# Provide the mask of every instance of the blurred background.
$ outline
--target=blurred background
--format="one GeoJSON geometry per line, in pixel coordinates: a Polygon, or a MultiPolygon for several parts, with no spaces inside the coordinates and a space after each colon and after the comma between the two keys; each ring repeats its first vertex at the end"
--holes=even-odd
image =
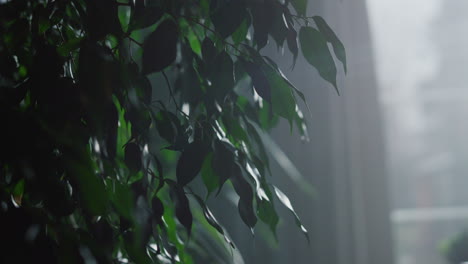
{"type": "Polygon", "coordinates": [[[339,82],[341,97],[318,76],[317,72],[300,59],[292,71],[290,54],[276,55],[277,47],[272,46],[264,52],[280,62],[285,73],[306,95],[311,114],[303,107],[309,126],[310,142],[302,142],[296,132],[290,137],[288,125],[283,123],[274,132],[272,137],[278,145],[271,144],[272,181],[283,187],[309,231],[312,242],[309,246],[296,226],[291,215],[277,206],[282,215],[277,242],[260,228],[253,237],[238,219],[225,212],[221,219],[229,230],[239,230],[232,235],[237,242],[245,263],[388,264],[429,264],[460,263],[453,241],[460,237],[457,246],[468,252],[468,243],[461,240],[460,235],[468,226],[468,126],[466,122],[468,115],[467,65],[468,55],[468,1],[453,0],[310,0],[308,15],[321,15],[328,21],[346,47],[348,59],[348,73],[341,72],[339,82]],[[452,262],[448,262],[447,255],[451,256],[452,262]]]}

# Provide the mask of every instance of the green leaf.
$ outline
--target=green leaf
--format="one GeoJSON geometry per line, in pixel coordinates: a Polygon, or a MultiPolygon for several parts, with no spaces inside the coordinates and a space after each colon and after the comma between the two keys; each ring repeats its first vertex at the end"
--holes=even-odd
{"type": "Polygon", "coordinates": [[[76,153],[76,155],[70,155],[65,158],[65,165],[67,174],[71,177],[72,181],[76,183],[77,190],[84,209],[90,214],[96,216],[105,214],[107,209],[108,201],[105,185],[100,176],[95,173],[89,155],[83,151],[82,153],[76,153]]]}
{"type": "Polygon", "coordinates": [[[269,102],[271,102],[271,89],[270,84],[267,78],[261,68],[261,67],[254,63],[241,59],[240,60],[240,61],[242,65],[251,78],[252,80],[253,86],[256,92],[265,100],[269,102]]]}
{"type": "Polygon", "coordinates": [[[211,165],[218,178],[218,184],[219,186],[218,193],[220,192],[222,187],[226,181],[230,178],[233,171],[233,166],[235,158],[235,153],[236,151],[233,145],[225,141],[219,140],[214,141],[214,150],[213,157],[211,165]]]}
{"type": "Polygon", "coordinates": [[[286,38],[288,45],[288,47],[290,51],[293,55],[293,63],[292,67],[294,68],[297,59],[298,53],[297,34],[297,33],[293,27],[290,27],[287,34],[286,38]]]}
{"type": "Polygon", "coordinates": [[[205,37],[205,38],[202,43],[202,53],[203,59],[207,62],[212,62],[216,56],[217,55],[217,51],[212,40],[208,37],[205,37]]]}
{"type": "Polygon", "coordinates": [[[161,7],[157,6],[145,6],[145,7],[137,5],[135,8],[130,20],[129,27],[129,31],[131,31],[148,27],[154,24],[161,18],[164,13],[163,9],[161,7]]]}
{"type": "Polygon", "coordinates": [[[87,6],[86,10],[87,14],[87,30],[89,35],[92,40],[97,40],[101,39],[110,33],[119,36],[122,32],[121,24],[119,18],[118,13],[118,6],[115,1],[109,0],[103,0],[101,1],[87,1],[87,6]]]}
{"type": "Polygon", "coordinates": [[[251,165],[249,162],[246,162],[244,167],[249,176],[255,181],[255,185],[257,201],[257,212],[258,216],[264,223],[268,224],[276,239],[276,227],[278,223],[279,218],[273,205],[273,200],[272,194],[265,180],[265,178],[260,175],[260,173],[256,167],[251,165]]]}
{"type": "Polygon", "coordinates": [[[210,210],[201,198],[201,197],[193,193],[192,194],[196,199],[203,211],[204,216],[208,223],[218,231],[224,238],[227,243],[233,248],[235,248],[234,244],[229,238],[226,234],[223,228],[219,223],[210,210]]]}
{"type": "Polygon", "coordinates": [[[187,35],[187,38],[189,42],[189,44],[193,52],[200,56],[201,56],[201,45],[200,41],[193,31],[191,29],[187,35]]]}
{"type": "Polygon", "coordinates": [[[322,33],[315,29],[310,27],[301,27],[299,34],[299,37],[301,45],[301,49],[304,56],[308,63],[317,69],[321,77],[332,84],[335,88],[338,93],[339,93],[336,82],[336,78],[337,72],[335,64],[332,56],[330,52],[328,47],[327,42],[322,33]]]}
{"type": "Polygon", "coordinates": [[[272,5],[271,9],[271,13],[268,15],[272,16],[272,25],[269,33],[273,38],[275,41],[277,45],[278,49],[282,47],[289,31],[287,23],[284,17],[284,10],[282,6],[280,5],[272,5]]]}
{"type": "Polygon", "coordinates": [[[295,9],[299,16],[305,16],[307,11],[307,8],[308,0],[291,0],[291,3],[292,5],[295,9]]]}
{"type": "Polygon", "coordinates": [[[252,14],[254,34],[253,38],[254,42],[259,50],[263,48],[268,42],[268,33],[270,32],[272,25],[272,18],[270,13],[271,11],[271,6],[274,2],[267,1],[260,3],[255,3],[253,0],[251,4],[252,6],[251,10],[252,14]]]}
{"type": "Polygon", "coordinates": [[[225,38],[233,34],[239,27],[248,15],[246,6],[243,1],[217,1],[213,0],[213,5],[214,9],[211,15],[211,19],[214,25],[217,32],[224,38],[225,38]]]}
{"type": "Polygon", "coordinates": [[[310,240],[307,229],[303,226],[301,221],[299,217],[295,211],[288,197],[279,189],[275,186],[274,187],[274,188],[276,195],[283,205],[292,213],[295,218],[296,225],[301,229],[301,231],[305,236],[308,242],[309,244],[310,242],[310,240]]]}
{"type": "Polygon", "coordinates": [[[242,22],[235,32],[232,33],[232,38],[235,44],[239,44],[241,43],[246,39],[251,22],[250,20],[250,16],[247,16],[242,22]]]}
{"type": "Polygon", "coordinates": [[[275,62],[268,57],[264,57],[267,62],[272,66],[288,85],[293,89],[295,93],[299,96],[306,106],[310,114],[310,108],[308,104],[304,94],[289,81],[288,79],[279,68],[275,62]]]}
{"type": "Polygon", "coordinates": [[[130,259],[134,263],[148,264],[153,263],[151,259],[148,255],[146,249],[146,245],[139,242],[138,241],[137,237],[139,236],[132,231],[128,231],[123,234],[124,245],[127,253],[130,259]]]}
{"type": "Polygon", "coordinates": [[[213,153],[210,153],[206,156],[201,169],[201,173],[202,179],[207,190],[207,197],[219,186],[218,179],[212,167],[213,153]]]}
{"type": "Polygon", "coordinates": [[[153,217],[156,221],[156,223],[161,224],[162,222],[162,217],[164,214],[164,206],[160,199],[156,196],[154,196],[151,203],[152,203],[152,211],[153,217]]]}
{"type": "Polygon", "coordinates": [[[206,148],[201,141],[194,141],[187,146],[182,153],[178,161],[176,169],[176,173],[177,181],[179,185],[184,186],[193,180],[197,175],[200,171],[206,155],[206,148]]]}
{"type": "Polygon", "coordinates": [[[169,115],[168,111],[162,110],[155,114],[153,118],[154,118],[156,124],[156,128],[160,136],[171,144],[173,144],[175,141],[176,136],[177,132],[176,128],[169,117],[169,115]]]}
{"type": "Polygon", "coordinates": [[[109,105],[109,109],[107,114],[106,131],[107,136],[105,139],[106,150],[108,158],[113,162],[116,156],[117,150],[118,123],[119,119],[118,112],[116,107],[113,103],[109,105]]]}
{"type": "Polygon", "coordinates": [[[211,69],[209,77],[212,83],[208,90],[215,98],[219,103],[223,102],[225,97],[229,92],[233,90],[234,84],[234,66],[233,62],[231,58],[227,52],[222,52],[216,56],[212,65],[210,65],[211,69]]]}
{"type": "Polygon", "coordinates": [[[143,44],[143,54],[142,58],[143,74],[147,74],[161,71],[170,65],[175,61],[177,54],[178,28],[176,24],[171,20],[165,20],[146,38],[143,44]]]}
{"type": "Polygon", "coordinates": [[[292,90],[290,86],[280,74],[280,73],[267,64],[263,64],[261,67],[266,77],[271,88],[271,101],[273,112],[282,117],[286,118],[289,122],[291,126],[296,114],[296,103],[292,93],[292,90]]]}
{"type": "MultiPolygon", "coordinates": [[[[163,167],[160,161],[156,155],[152,153],[151,154],[156,164],[156,166],[158,173],[158,185],[156,189],[156,194],[164,185],[164,176],[163,167]]],[[[149,171],[152,177],[156,177],[152,171],[151,170],[149,171]]]]}
{"type": "Polygon", "coordinates": [[[133,219],[132,218],[133,206],[134,202],[133,195],[131,190],[128,185],[115,181],[111,188],[109,188],[111,200],[112,204],[118,213],[127,220],[133,219]]]}
{"type": "Polygon", "coordinates": [[[256,224],[257,220],[253,207],[253,201],[254,197],[252,188],[242,175],[242,171],[239,165],[235,161],[232,166],[231,176],[230,179],[233,185],[236,192],[240,198],[238,202],[238,208],[240,216],[243,221],[251,230],[253,233],[253,229],[256,224]]]}
{"type": "Polygon", "coordinates": [[[187,232],[190,237],[193,218],[192,214],[190,210],[189,201],[186,196],[184,192],[183,188],[174,183],[171,183],[170,186],[171,186],[170,193],[172,198],[175,202],[176,206],[175,211],[176,216],[180,223],[184,226],[187,231],[187,232]]]}
{"type": "Polygon", "coordinates": [[[319,30],[325,37],[327,41],[331,43],[335,54],[337,58],[337,59],[341,61],[343,65],[345,73],[347,73],[347,69],[346,56],[345,48],[343,44],[339,39],[334,32],[323,18],[319,16],[314,16],[313,19],[315,22],[319,30]]]}
{"type": "Polygon", "coordinates": [[[12,191],[12,195],[15,202],[19,205],[21,205],[23,196],[25,183],[24,179],[20,179],[15,185],[12,191]]]}
{"type": "Polygon", "coordinates": [[[276,232],[276,228],[279,221],[279,218],[277,214],[273,204],[271,201],[263,200],[257,200],[258,213],[258,217],[265,223],[267,223],[270,228],[276,239],[277,237],[276,232]]]}
{"type": "Polygon", "coordinates": [[[57,48],[57,52],[63,57],[67,57],[71,54],[69,53],[72,52],[76,50],[80,47],[82,40],[83,42],[84,37],[79,37],[69,40],[57,48]]]}

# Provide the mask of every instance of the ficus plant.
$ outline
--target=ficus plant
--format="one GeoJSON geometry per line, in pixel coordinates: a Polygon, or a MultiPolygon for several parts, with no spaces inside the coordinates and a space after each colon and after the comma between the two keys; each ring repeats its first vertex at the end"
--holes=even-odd
{"type": "Polygon", "coordinates": [[[262,220],[275,234],[278,218],[274,204],[282,204],[291,211],[300,230],[307,236],[307,232],[286,195],[268,181],[270,172],[268,156],[262,137],[282,118],[301,136],[307,137],[306,125],[296,100],[305,100],[304,95],[286,77],[274,61],[262,54],[262,49],[270,42],[290,50],[292,67],[300,53],[322,78],[336,88],[337,63],[347,64],[343,45],[321,16],[306,16],[307,0],[9,0],[0,3],[0,108],[2,140],[0,151],[0,263],[193,263],[197,250],[188,250],[190,246],[201,242],[196,238],[199,232],[208,231],[228,248],[236,246],[206,203],[208,199],[216,199],[221,190],[230,189],[236,193],[239,218],[253,232],[257,222],[262,220]]]}

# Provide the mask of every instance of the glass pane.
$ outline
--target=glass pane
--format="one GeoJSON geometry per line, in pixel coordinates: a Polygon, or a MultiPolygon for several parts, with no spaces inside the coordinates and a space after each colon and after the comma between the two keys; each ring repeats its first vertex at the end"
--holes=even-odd
{"type": "Polygon", "coordinates": [[[443,254],[444,242],[463,231],[468,225],[468,126],[468,66],[468,2],[451,0],[368,0],[381,100],[384,109],[388,164],[393,207],[392,218],[397,259],[398,264],[434,264],[447,263],[443,254]]]}

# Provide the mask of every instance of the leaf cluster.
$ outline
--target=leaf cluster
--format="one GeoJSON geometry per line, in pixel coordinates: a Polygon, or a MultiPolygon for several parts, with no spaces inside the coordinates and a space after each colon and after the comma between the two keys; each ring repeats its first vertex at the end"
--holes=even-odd
{"type": "Polygon", "coordinates": [[[203,243],[192,230],[195,223],[205,223],[231,247],[236,247],[205,201],[221,192],[221,188],[232,188],[239,198],[237,205],[240,218],[252,231],[260,219],[275,233],[278,220],[275,204],[278,200],[290,210],[302,232],[307,236],[307,232],[285,194],[268,182],[269,167],[268,154],[261,137],[282,117],[306,139],[307,133],[304,117],[297,104],[297,97],[305,102],[305,97],[285,76],[274,61],[260,53],[271,39],[279,47],[288,46],[295,64],[299,50],[322,77],[336,88],[336,65],[328,46],[330,42],[337,59],[346,64],[343,45],[321,17],[306,17],[307,0],[278,1],[216,0],[145,0],[126,1],[104,0],[13,0],[0,4],[0,109],[4,142],[0,151],[0,233],[5,244],[0,255],[0,263],[27,263],[38,260],[48,263],[193,263],[189,243],[203,243]],[[207,187],[204,196],[194,183],[198,178],[207,187]]]}

